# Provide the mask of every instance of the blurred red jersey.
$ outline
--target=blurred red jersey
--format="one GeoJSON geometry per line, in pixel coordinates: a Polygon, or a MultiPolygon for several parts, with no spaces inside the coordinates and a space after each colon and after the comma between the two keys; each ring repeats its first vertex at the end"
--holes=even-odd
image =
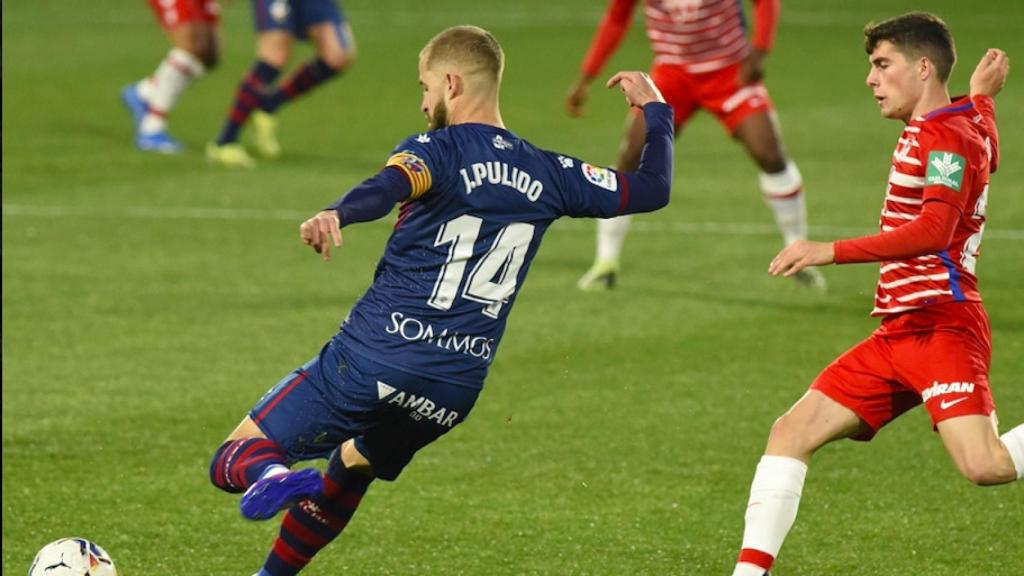
{"type": "Polygon", "coordinates": [[[941,303],[959,301],[981,302],[975,269],[983,232],[990,173],[995,170],[998,157],[998,137],[991,98],[981,96],[973,99],[963,98],[921,117],[914,118],[904,129],[894,153],[880,221],[882,232],[893,230],[917,219],[926,202],[944,202],[958,209],[960,214],[950,245],[942,251],[913,258],[882,261],[872,315],[887,315],[941,303]]]}
{"type": "MultiPolygon", "coordinates": [[[[648,37],[655,55],[654,65],[677,65],[693,75],[720,70],[741,61],[749,53],[751,45],[767,52],[773,44],[779,10],[779,0],[755,0],[754,36],[748,43],[746,23],[740,0],[644,0],[644,10],[648,37]]],[[[637,0],[612,0],[584,63],[583,71],[591,75],[597,75],[628,29],[637,0]]]]}

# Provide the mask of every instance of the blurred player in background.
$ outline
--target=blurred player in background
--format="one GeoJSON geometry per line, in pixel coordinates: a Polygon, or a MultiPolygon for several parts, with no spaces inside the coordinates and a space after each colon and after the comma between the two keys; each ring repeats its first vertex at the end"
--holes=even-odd
{"type": "Polygon", "coordinates": [[[340,227],[382,218],[401,202],[398,220],[379,263],[372,286],[354,306],[338,332],[309,363],[289,375],[267,393],[214,455],[210,470],[212,483],[227,492],[242,492],[241,513],[252,519],[268,519],[287,507],[279,536],[259,576],[293,576],[320,550],[341,533],[373,479],[395,480],[417,451],[460,424],[473,407],[498,348],[511,309],[546,230],[560,216],[601,217],[659,209],[668,202],[672,176],[673,114],[648,77],[640,72],[621,73],[610,79],[646,117],[646,148],[635,172],[618,172],[537,148],[505,128],[498,105],[504,61],[503,51],[491,34],[477,27],[458,26],[436,35],[419,55],[419,82],[423,90],[422,107],[432,131],[408,138],[396,147],[383,170],[301,225],[301,239],[328,260],[331,244],[341,246],[340,227]],[[289,470],[290,463],[329,457],[326,475],[314,469],[289,470]]]}
{"type": "Polygon", "coordinates": [[[256,163],[239,140],[240,132],[251,116],[253,122],[252,147],[258,155],[265,158],[277,158],[282,151],[276,134],[276,120],[273,116],[278,108],[332,79],[352,64],[356,55],[356,44],[350,27],[336,0],[253,0],[255,27],[258,33],[257,60],[242,80],[219,137],[207,146],[207,158],[211,163],[234,167],[253,167],[256,163]],[[290,55],[291,45],[296,40],[308,39],[314,46],[316,58],[304,64],[279,85],[275,84],[290,55]]]}
{"type": "MultiPolygon", "coordinates": [[[[794,162],[785,155],[772,103],[762,81],[765,59],[773,44],[779,11],[779,0],[755,0],[753,36],[749,41],[741,3],[737,0],[645,0],[643,4],[648,36],[655,54],[651,77],[675,112],[676,134],[698,109],[702,108],[714,114],[734,138],[742,144],[760,169],[760,189],[775,218],[786,245],[806,237],[806,212],[801,175],[794,162]]],[[[590,84],[617,48],[628,30],[637,0],[612,0],[583,62],[581,75],[567,97],[567,109],[571,116],[581,116],[590,84]]],[[[620,269],[620,255],[630,223],[630,216],[598,221],[596,261],[577,284],[584,291],[613,288],[620,269]]],[[[641,155],[644,130],[642,115],[631,113],[627,118],[626,134],[620,146],[616,167],[621,170],[634,170],[641,155]]],[[[795,276],[803,283],[825,289],[824,279],[817,270],[807,269],[795,276]]]]}
{"type": "Polygon", "coordinates": [[[173,46],[152,75],[122,89],[121,100],[133,115],[136,147],[141,150],[169,154],[179,153],[183,146],[167,133],[167,117],[182,92],[192,83],[217,65],[219,57],[218,21],[220,9],[216,0],[148,0],[173,46]]]}
{"type": "Polygon", "coordinates": [[[867,26],[864,36],[871,67],[866,80],[884,117],[906,123],[893,155],[878,234],[828,243],[799,241],[782,250],[770,264],[770,274],[790,276],[811,265],[881,262],[873,315],[882,317],[881,326],[868,338],[839,357],[818,376],[804,397],[775,422],[752,483],[741,552],[733,576],[760,576],[768,571],[794,521],[810,457],[823,445],[839,438],[869,441],[881,427],[922,402],[953,460],[964,476],[977,485],[1005,484],[1024,477],[1024,424],[1000,437],[988,376],[991,352],[989,322],[977,288],[975,269],[984,226],[990,174],[997,168],[999,149],[992,97],[1000,91],[1008,71],[1008,59],[1002,51],[991,49],[982,58],[970,80],[970,95],[951,101],[946,84],[955,60],[954,42],[945,24],[932,14],[912,13],[867,26]]]}

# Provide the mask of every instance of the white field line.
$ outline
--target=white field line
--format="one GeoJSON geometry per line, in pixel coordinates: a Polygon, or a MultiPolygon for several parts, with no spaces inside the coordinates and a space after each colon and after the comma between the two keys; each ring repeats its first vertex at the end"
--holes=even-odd
{"type": "MultiPolygon", "coordinates": [[[[275,209],[238,209],[228,208],[168,207],[160,208],[138,207],[112,208],[84,207],[40,206],[13,204],[3,204],[2,211],[4,217],[109,218],[168,220],[226,220],[249,221],[286,221],[300,223],[313,213],[275,209]]],[[[690,235],[707,234],[733,236],[774,236],[778,234],[777,227],[768,223],[753,223],[658,221],[650,221],[634,218],[630,230],[637,233],[674,234],[690,235]]],[[[813,237],[846,237],[876,233],[877,228],[813,225],[808,228],[813,237]]],[[[558,222],[551,230],[593,233],[594,223],[580,219],[566,219],[558,222]]],[[[991,239],[1023,241],[1024,229],[990,229],[985,230],[984,238],[991,239]]]]}

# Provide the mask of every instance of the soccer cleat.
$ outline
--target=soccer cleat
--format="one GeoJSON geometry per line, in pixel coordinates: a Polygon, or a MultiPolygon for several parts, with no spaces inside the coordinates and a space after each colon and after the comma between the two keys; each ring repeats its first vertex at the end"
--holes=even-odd
{"type": "Polygon", "coordinates": [[[615,260],[598,260],[591,267],[577,282],[577,286],[580,290],[588,292],[607,290],[614,288],[619,270],[619,263],[615,260]]]}
{"type": "Polygon", "coordinates": [[[252,145],[258,155],[264,158],[272,159],[280,156],[281,152],[281,147],[276,135],[277,129],[277,121],[272,115],[262,111],[256,111],[251,115],[252,129],[252,145]]]}
{"type": "Polygon", "coordinates": [[[133,119],[133,126],[137,130],[148,109],[148,105],[138,93],[136,85],[130,84],[123,87],[120,93],[120,97],[123,104],[131,114],[133,119]]]}
{"type": "Polygon", "coordinates": [[[183,145],[164,131],[151,134],[136,133],[136,146],[139,150],[164,154],[178,154],[184,149],[183,145]]]}
{"type": "Polygon", "coordinates": [[[321,474],[316,468],[307,468],[301,470],[274,475],[262,478],[249,487],[240,501],[240,509],[243,516],[252,520],[264,520],[272,518],[281,510],[288,507],[323,490],[323,482],[321,474]]]}
{"type": "Polygon", "coordinates": [[[207,161],[211,164],[229,167],[254,168],[256,163],[241,144],[235,142],[219,145],[212,142],[207,145],[206,152],[207,161]]]}
{"type": "Polygon", "coordinates": [[[808,267],[797,272],[794,276],[795,280],[801,285],[815,290],[822,293],[827,292],[827,283],[821,272],[817,268],[808,267]]]}

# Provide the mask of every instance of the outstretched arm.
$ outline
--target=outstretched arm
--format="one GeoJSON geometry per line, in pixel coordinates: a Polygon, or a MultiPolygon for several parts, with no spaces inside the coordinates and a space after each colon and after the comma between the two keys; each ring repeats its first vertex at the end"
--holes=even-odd
{"type": "Polygon", "coordinates": [[[393,208],[395,204],[409,198],[412,192],[412,185],[405,173],[395,166],[388,166],[376,175],[357,186],[339,200],[303,223],[300,227],[300,237],[305,244],[310,246],[326,260],[330,260],[330,244],[340,248],[342,242],[341,227],[355,223],[375,220],[386,216],[393,208]]]}
{"type": "Polygon", "coordinates": [[[647,74],[640,72],[619,72],[608,81],[608,87],[619,86],[629,104],[641,108],[645,118],[645,144],[637,171],[620,173],[624,182],[619,212],[624,214],[654,211],[668,204],[672,179],[674,131],[673,112],[647,74]]]}

